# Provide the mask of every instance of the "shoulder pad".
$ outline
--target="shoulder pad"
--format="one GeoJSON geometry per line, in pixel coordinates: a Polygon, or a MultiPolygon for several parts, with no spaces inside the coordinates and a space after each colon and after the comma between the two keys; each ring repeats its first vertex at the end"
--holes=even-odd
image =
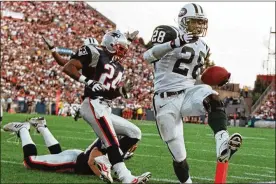
{"type": "Polygon", "coordinates": [[[155,44],[159,44],[163,43],[176,39],[179,34],[179,33],[178,29],[172,26],[163,25],[159,25],[161,26],[158,26],[154,29],[153,34],[151,40],[152,43],[155,44]]]}
{"type": "Polygon", "coordinates": [[[89,66],[94,67],[97,65],[99,58],[100,54],[97,48],[94,46],[90,44],[91,45],[86,45],[86,48],[90,50],[91,54],[91,62],[89,66]]]}

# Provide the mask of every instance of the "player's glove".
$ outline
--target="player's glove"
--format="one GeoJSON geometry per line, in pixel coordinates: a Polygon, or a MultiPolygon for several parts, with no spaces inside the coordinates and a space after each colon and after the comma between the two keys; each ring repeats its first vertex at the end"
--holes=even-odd
{"type": "Polygon", "coordinates": [[[105,88],[102,86],[102,84],[97,81],[92,80],[88,80],[86,83],[86,87],[87,86],[94,92],[104,91],[105,88]]]}
{"type": "Polygon", "coordinates": [[[195,36],[190,32],[182,34],[180,34],[176,39],[171,41],[171,47],[173,48],[177,48],[189,43],[192,43],[198,40],[198,37],[195,36]]]}
{"type": "Polygon", "coordinates": [[[125,32],[125,35],[128,41],[132,42],[136,37],[138,35],[139,31],[137,30],[131,33],[127,32],[126,34],[125,32]]]}
{"type": "Polygon", "coordinates": [[[54,43],[52,42],[48,39],[43,36],[42,35],[43,40],[46,44],[48,46],[49,50],[51,50],[55,48],[54,43]]]}

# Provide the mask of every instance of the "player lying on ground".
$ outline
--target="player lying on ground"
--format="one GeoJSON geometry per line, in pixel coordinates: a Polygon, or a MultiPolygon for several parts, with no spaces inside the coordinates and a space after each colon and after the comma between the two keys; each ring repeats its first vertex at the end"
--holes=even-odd
{"type": "MultiPolygon", "coordinates": [[[[96,175],[101,177],[101,173],[94,163],[98,159],[105,159],[109,162],[107,157],[103,155],[106,151],[106,150],[98,139],[97,139],[84,151],[77,149],[70,149],[62,151],[60,144],[52,134],[47,126],[45,118],[40,117],[36,118],[32,118],[27,122],[12,122],[7,124],[3,127],[4,131],[9,131],[17,133],[17,136],[21,139],[24,157],[24,166],[27,168],[46,171],[72,173],[84,175],[96,175]],[[43,136],[45,143],[49,150],[51,154],[45,155],[37,155],[37,150],[35,144],[32,139],[29,132],[30,128],[30,124],[43,136]]],[[[137,178],[139,182],[142,181],[147,180],[149,173],[145,173],[137,178]]]]}
{"type": "MultiPolygon", "coordinates": [[[[173,158],[173,165],[175,173],[181,183],[191,183],[192,181],[189,175],[189,169],[186,157],[186,150],[184,142],[182,117],[204,115],[206,110],[208,113],[208,123],[213,131],[216,142],[216,146],[217,160],[221,162],[227,162],[240,146],[242,142],[242,138],[240,134],[236,133],[230,136],[227,130],[227,118],[223,103],[219,98],[218,93],[209,86],[204,84],[200,85],[195,85],[196,80],[203,64],[208,58],[210,49],[204,41],[198,37],[205,36],[208,25],[208,20],[202,7],[197,4],[191,3],[184,6],[180,11],[178,17],[178,22],[179,28],[171,26],[162,25],[155,28],[151,41],[154,46],[144,53],[144,59],[150,63],[154,63],[154,85],[155,91],[153,99],[153,103],[157,124],[157,128],[161,138],[166,144],[173,158]]],[[[221,81],[221,85],[225,84],[227,81],[221,81]]]]}
{"type": "MultiPolygon", "coordinates": [[[[122,86],[120,85],[124,69],[122,65],[122,62],[125,58],[130,44],[126,37],[118,30],[108,32],[104,35],[100,47],[95,47],[91,45],[86,46],[82,46],[66,65],[64,66],[63,71],[64,72],[75,80],[85,84],[84,95],[84,100],[81,106],[81,115],[86,122],[92,127],[94,131],[107,148],[107,154],[111,164],[112,164],[112,170],[117,173],[120,181],[124,183],[137,183],[137,177],[132,175],[130,171],[126,166],[121,155],[120,150],[127,150],[139,141],[140,137],[135,137],[130,135],[118,141],[118,134],[127,134],[121,132],[129,132],[129,127],[134,126],[132,123],[127,120],[112,113],[110,104],[112,99],[122,96],[128,99],[128,93],[132,86],[131,82],[125,82],[122,86]],[[82,75],[77,71],[82,70],[82,75]]],[[[107,177],[111,171],[111,168],[107,168],[107,172],[102,169],[103,162],[101,163],[96,162],[106,180],[112,183],[112,178],[107,177]]]]}

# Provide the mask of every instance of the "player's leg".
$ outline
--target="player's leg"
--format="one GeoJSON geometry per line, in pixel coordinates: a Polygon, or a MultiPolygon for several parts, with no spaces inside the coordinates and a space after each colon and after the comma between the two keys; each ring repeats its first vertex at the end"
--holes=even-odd
{"type": "Polygon", "coordinates": [[[242,137],[238,133],[234,133],[230,138],[227,129],[227,115],[226,115],[223,103],[219,98],[217,92],[213,90],[210,86],[206,85],[197,85],[193,87],[188,89],[187,89],[185,93],[185,97],[181,112],[185,115],[198,115],[205,114],[206,110],[208,113],[208,123],[214,133],[216,142],[216,146],[217,158],[220,161],[228,161],[231,156],[235,153],[240,146],[242,141],[242,137]]]}
{"type": "Polygon", "coordinates": [[[163,99],[159,96],[155,94],[153,101],[156,119],[156,123],[159,134],[162,140],[166,143],[169,150],[173,158],[173,165],[175,173],[177,177],[181,183],[192,183],[189,173],[189,168],[186,157],[187,157],[186,149],[185,147],[183,133],[183,127],[182,118],[179,111],[178,105],[180,109],[181,100],[177,97],[173,101],[172,98],[166,100],[165,98],[163,99]]]}
{"type": "Polygon", "coordinates": [[[137,126],[125,119],[116,115],[112,114],[111,113],[111,118],[115,131],[117,135],[123,136],[123,137],[119,139],[120,148],[124,154],[126,154],[128,150],[132,148],[135,144],[136,145],[141,138],[141,131],[137,126]]]}
{"type": "Polygon", "coordinates": [[[37,132],[41,134],[43,136],[45,143],[49,150],[51,154],[57,154],[61,152],[63,152],[62,151],[61,147],[59,143],[50,131],[48,127],[47,128],[47,123],[45,118],[43,117],[33,117],[35,118],[30,118],[29,121],[32,126],[36,128],[37,132]]]}
{"type": "Polygon", "coordinates": [[[30,156],[37,155],[37,150],[35,145],[31,137],[29,132],[30,126],[31,125],[27,122],[22,123],[20,122],[12,122],[5,125],[4,124],[3,130],[6,131],[15,132],[17,135],[21,140],[23,150],[24,158],[26,158],[30,156]]]}
{"type": "MultiPolygon", "coordinates": [[[[143,177],[137,177],[133,176],[126,166],[124,162],[123,163],[123,158],[119,150],[119,142],[112,123],[110,116],[110,110],[108,105],[98,99],[94,100],[89,100],[91,99],[87,98],[83,101],[81,108],[81,113],[83,117],[93,129],[94,131],[103,142],[107,148],[107,152],[108,158],[111,164],[113,169],[118,175],[120,180],[124,183],[132,183],[140,178],[147,179],[143,177]]],[[[110,168],[103,169],[108,162],[106,162],[106,158],[103,156],[95,158],[95,162],[100,168],[101,173],[103,177],[111,182],[113,181],[110,168]],[[103,171],[106,170],[108,171],[103,171]]]]}

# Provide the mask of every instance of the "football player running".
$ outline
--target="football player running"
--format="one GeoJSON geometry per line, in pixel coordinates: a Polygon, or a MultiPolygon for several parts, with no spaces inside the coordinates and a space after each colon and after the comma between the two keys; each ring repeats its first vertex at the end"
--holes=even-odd
{"type": "MultiPolygon", "coordinates": [[[[74,149],[62,150],[60,143],[59,143],[51,132],[47,125],[46,119],[43,117],[35,117],[23,122],[12,122],[4,125],[3,130],[12,132],[16,133],[21,140],[23,150],[24,160],[24,165],[26,168],[40,170],[44,171],[59,172],[73,173],[83,175],[96,175],[101,178],[101,174],[98,168],[94,164],[95,160],[100,158],[107,152],[98,138],[84,151],[78,149],[74,149]],[[50,153],[46,155],[38,155],[36,146],[32,139],[30,135],[30,125],[34,127],[38,133],[42,135],[45,143],[50,153]]],[[[108,161],[108,157],[104,157],[108,161]]]]}
{"type": "MultiPolygon", "coordinates": [[[[199,85],[195,85],[196,79],[198,78],[199,70],[208,58],[210,50],[206,43],[200,37],[205,37],[208,26],[208,20],[202,7],[197,4],[191,3],[185,5],[180,11],[178,15],[178,24],[179,28],[163,25],[156,27],[153,33],[151,40],[154,46],[144,53],[144,59],[149,62],[154,64],[154,76],[155,74],[154,85],[155,91],[153,99],[153,104],[155,112],[157,128],[161,138],[166,144],[173,158],[173,167],[176,175],[181,183],[192,183],[189,173],[189,168],[186,157],[187,156],[184,142],[182,117],[189,116],[197,116],[208,112],[208,123],[214,133],[216,144],[217,161],[222,162],[227,162],[240,146],[242,142],[242,138],[240,134],[236,133],[230,136],[227,130],[227,118],[223,104],[219,97],[217,92],[208,85],[203,84],[199,85]]],[[[224,81],[221,85],[225,84],[228,81],[224,81]]]]}
{"type": "MultiPolygon", "coordinates": [[[[145,173],[139,177],[133,176],[123,161],[123,157],[120,151],[124,152],[128,150],[139,141],[141,137],[141,133],[140,129],[130,122],[123,118],[111,113],[111,109],[110,104],[111,100],[119,96],[128,97],[128,93],[133,84],[128,81],[122,86],[119,85],[121,81],[124,69],[121,63],[128,50],[129,43],[126,37],[119,30],[107,32],[103,38],[100,47],[95,47],[91,45],[82,46],[66,65],[64,66],[63,71],[72,78],[80,82],[85,84],[84,97],[80,112],[84,120],[92,127],[94,131],[107,148],[107,154],[113,170],[117,174],[120,181],[124,183],[145,183],[151,175],[149,172],[145,173]],[[118,140],[117,134],[130,135],[118,140]],[[82,70],[82,75],[77,71],[82,70]]],[[[106,166],[105,160],[99,161],[94,162],[99,166],[102,176],[111,183],[113,181],[108,176],[111,168],[106,166]]]]}

